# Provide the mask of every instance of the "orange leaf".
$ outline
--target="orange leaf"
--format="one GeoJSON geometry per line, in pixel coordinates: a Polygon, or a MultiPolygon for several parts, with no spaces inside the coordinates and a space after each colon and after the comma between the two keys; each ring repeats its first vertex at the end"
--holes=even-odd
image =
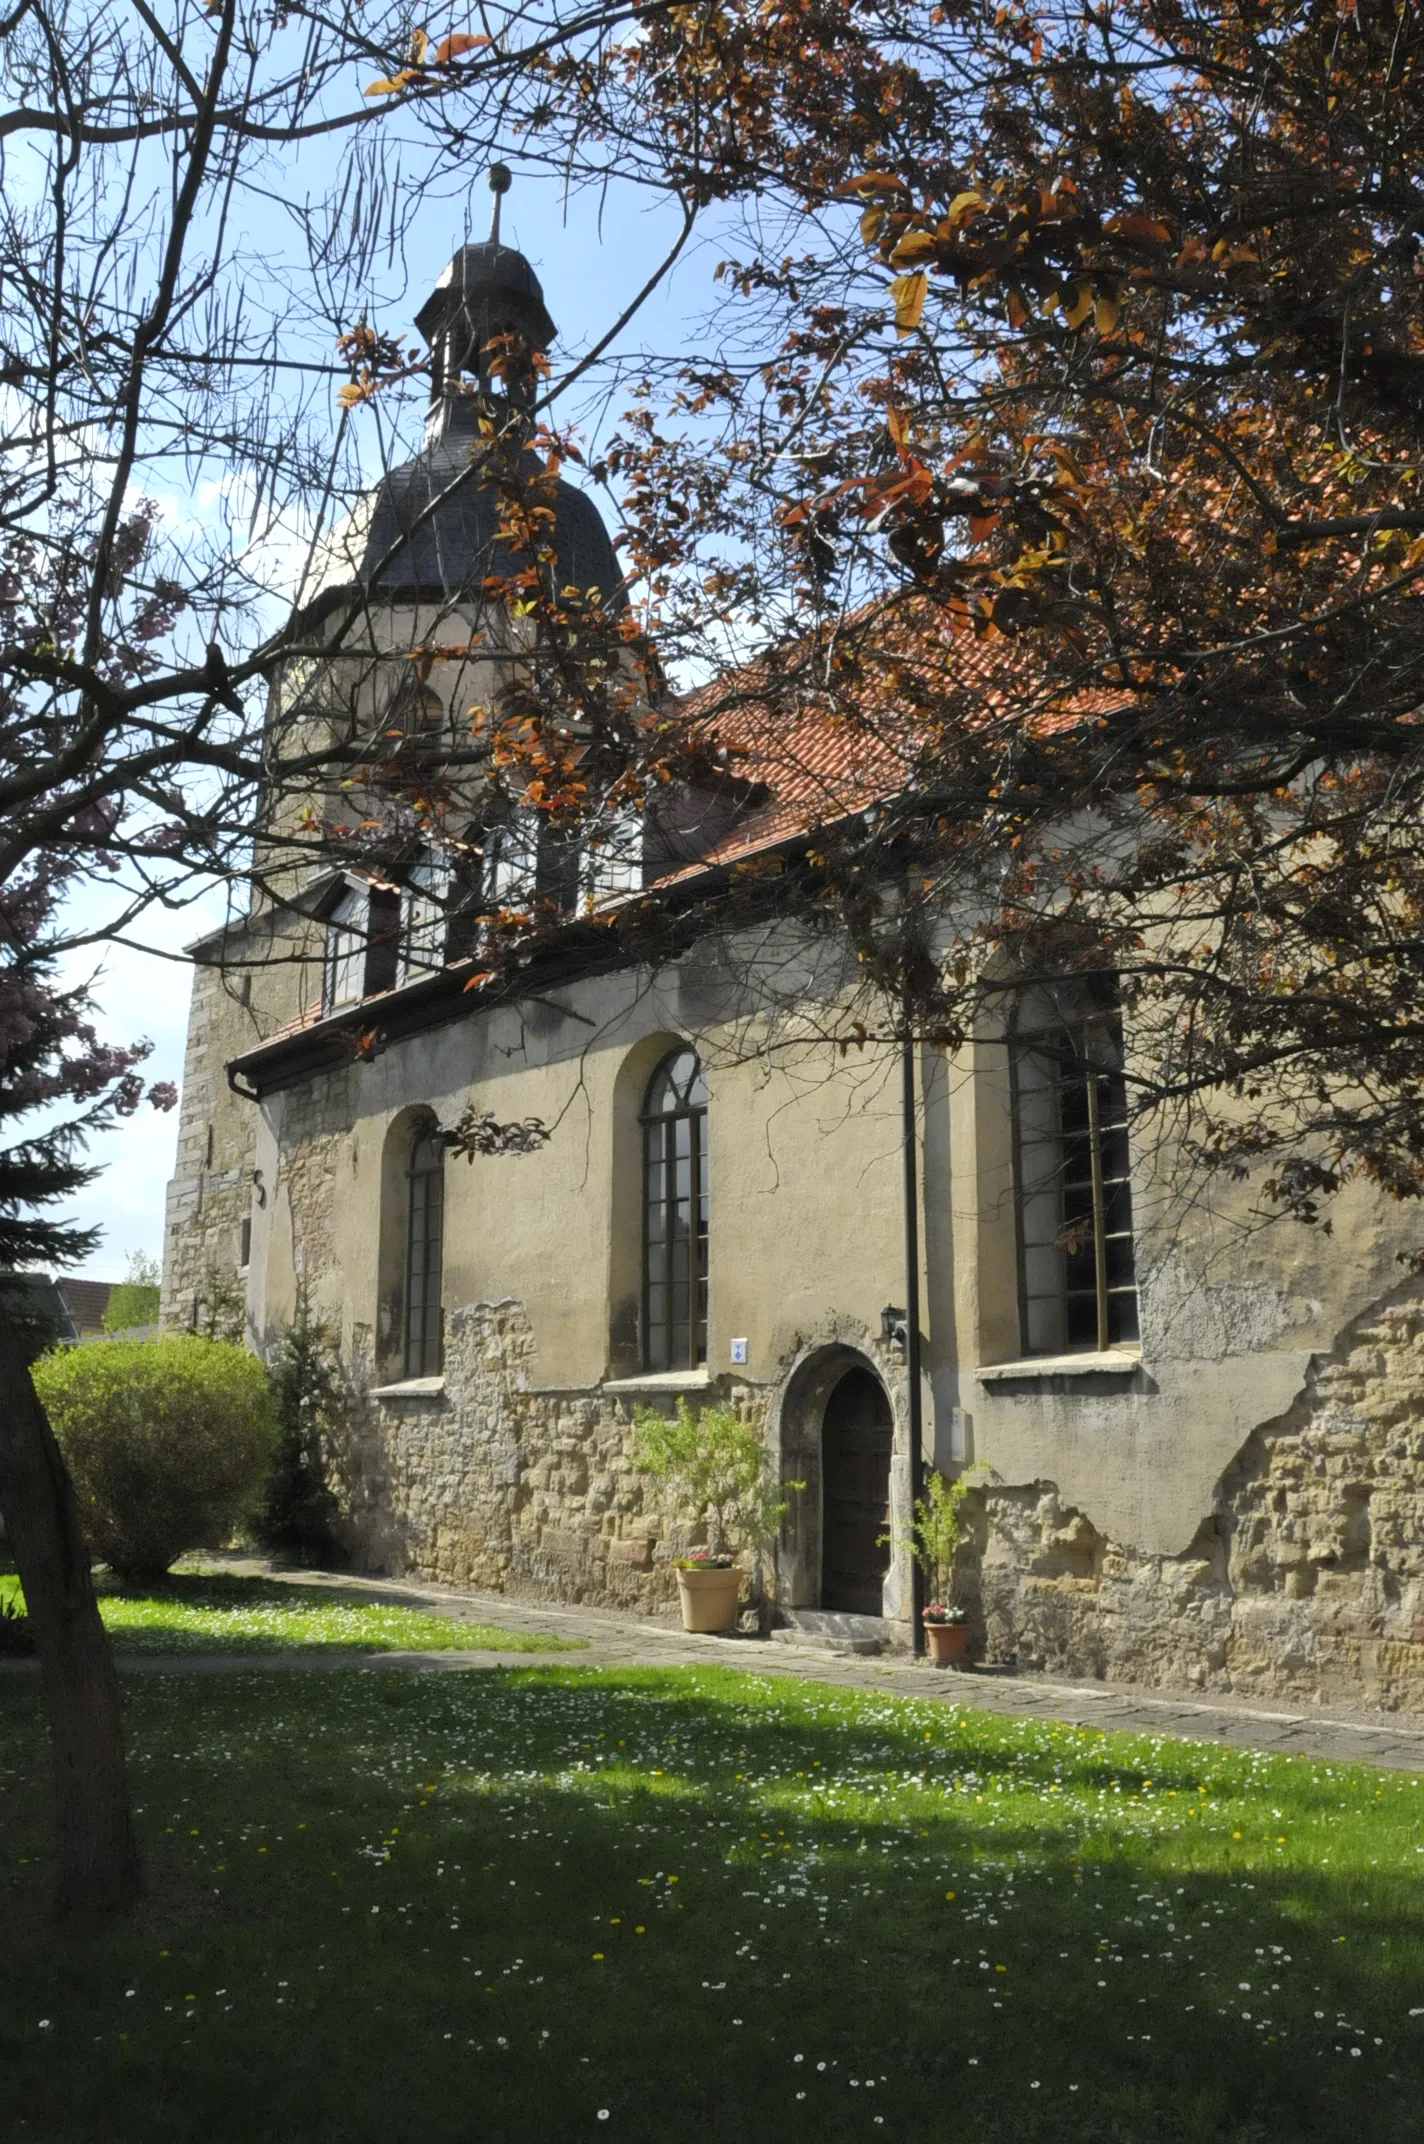
{"type": "Polygon", "coordinates": [[[1094,310],[1095,327],[1100,335],[1109,335],[1117,323],[1118,307],[1115,299],[1101,294],[1095,301],[1094,310]]]}
{"type": "Polygon", "coordinates": [[[886,425],[891,437],[897,445],[903,446],[907,443],[910,433],[909,419],[905,412],[897,408],[891,407],[886,411],[886,425]]]}
{"type": "Polygon", "coordinates": [[[908,191],[903,181],[895,174],[877,171],[871,171],[841,182],[833,191],[833,198],[863,198],[879,193],[903,193],[908,191]]]}
{"type": "Polygon", "coordinates": [[[1093,300],[1090,287],[1084,282],[1071,286],[1064,299],[1064,314],[1067,325],[1075,330],[1085,323],[1093,309],[1093,300]]]}
{"type": "Polygon", "coordinates": [[[426,31],[422,28],[417,28],[412,31],[410,54],[410,61],[415,66],[421,66],[425,59],[429,41],[426,31]]]}
{"type": "Polygon", "coordinates": [[[1109,233],[1122,237],[1134,243],[1153,246],[1170,244],[1172,235],[1167,225],[1141,212],[1129,212],[1111,217],[1107,220],[1106,228],[1109,233]]]}
{"type": "Polygon", "coordinates": [[[421,79],[420,69],[405,68],[392,78],[381,78],[366,87],[364,94],[368,96],[383,94],[397,94],[412,83],[421,79]]]}
{"type": "Polygon", "coordinates": [[[938,243],[934,235],[926,231],[909,231],[900,238],[889,257],[890,265],[897,268],[904,267],[935,251],[938,243]]]}
{"type": "Polygon", "coordinates": [[[1030,307],[1022,291],[1016,287],[1010,287],[1007,293],[1007,311],[1010,328],[1018,330],[1030,319],[1030,307]]]}
{"type": "Polygon", "coordinates": [[[928,279],[923,270],[896,277],[890,286],[890,294],[894,302],[897,334],[907,336],[918,324],[922,314],[928,287],[928,279]]]}
{"type": "Polygon", "coordinates": [[[961,192],[950,203],[945,220],[950,229],[955,229],[965,222],[974,212],[987,206],[986,198],[979,190],[970,188],[961,192]]]}
{"type": "Polygon", "coordinates": [[[992,532],[997,516],[996,512],[985,514],[970,514],[968,524],[970,537],[973,542],[983,541],[992,532]]]}
{"type": "Polygon", "coordinates": [[[455,58],[475,48],[490,45],[493,40],[489,35],[469,33],[452,33],[440,41],[435,48],[434,58],[437,64],[446,64],[455,58]]]}

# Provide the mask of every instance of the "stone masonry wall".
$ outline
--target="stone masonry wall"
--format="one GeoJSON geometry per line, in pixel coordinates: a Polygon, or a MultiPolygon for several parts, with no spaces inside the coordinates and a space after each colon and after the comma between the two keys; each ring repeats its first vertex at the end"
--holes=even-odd
{"type": "Polygon", "coordinates": [[[222,973],[217,967],[195,967],[173,1176],[167,1188],[161,1321],[166,1330],[183,1330],[200,1318],[214,1286],[231,1294],[234,1313],[240,1309],[239,1256],[242,1223],[251,1210],[255,1117],[251,1105],[229,1094],[223,1073],[223,1040],[233,1009],[222,973]]]}
{"type": "Polygon", "coordinates": [[[1256,1431],[1239,1453],[1188,1552],[1176,1558],[1143,1555],[1098,1533],[1089,1515],[1064,1505],[1051,1482],[990,1486],[977,1497],[977,1525],[959,1553],[960,1596],[974,1605],[979,1656],[1063,1674],[1316,1702],[1424,1712],[1424,1303],[1415,1295],[1361,1319],[1332,1356],[1319,1362],[1301,1399],[1285,1417],[1256,1431]]]}
{"type": "MultiPolygon", "coordinates": [[[[364,1567],[501,1590],[524,1597],[586,1603],[649,1615],[673,1612],[677,1587],[669,1559],[688,1546],[647,1495],[647,1481],[628,1461],[633,1402],[593,1390],[540,1391],[534,1381],[535,1340],[522,1304],[509,1300],[447,1311],[444,1393],[367,1401],[343,1463],[343,1501],[351,1550],[364,1567]]],[[[753,1420],[760,1414],[760,1397],[750,1389],[733,1396],[753,1420]]]]}

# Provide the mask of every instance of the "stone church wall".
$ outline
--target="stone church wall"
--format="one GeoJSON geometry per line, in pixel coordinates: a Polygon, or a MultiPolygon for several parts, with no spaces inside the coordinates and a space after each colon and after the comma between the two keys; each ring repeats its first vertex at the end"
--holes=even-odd
{"type": "Polygon", "coordinates": [[[223,1044],[235,1026],[233,987],[219,967],[195,965],[173,1179],[168,1184],[161,1321],[167,1330],[182,1330],[200,1321],[215,1287],[231,1295],[233,1311],[240,1315],[239,1266],[242,1224],[251,1212],[255,1120],[250,1106],[229,1093],[223,1073],[223,1044]]]}
{"type": "MultiPolygon", "coordinates": [[[[1224,1476],[1194,1541],[1180,1556],[1149,1555],[1105,1535],[1048,1482],[992,1483],[977,1493],[957,1572],[959,1595],[971,1609],[977,1658],[1061,1676],[1286,1700],[1424,1712],[1424,1301],[1416,1295],[1361,1318],[1285,1415],[1253,1432],[1224,1476]]],[[[634,1401],[596,1388],[547,1390],[534,1382],[535,1338],[523,1305],[508,1299],[449,1312],[444,1390],[365,1399],[340,1467],[349,1543],[359,1566],[548,1599],[667,1617],[677,1604],[671,1557],[684,1548],[627,1458],[634,1401]]],[[[750,1419],[762,1420],[766,1394],[751,1387],[735,1395],[750,1419]]]]}
{"type": "MultiPolygon", "coordinates": [[[[348,1540],[361,1566],[522,1595],[655,1615],[676,1611],[676,1580],[669,1560],[686,1546],[648,1496],[647,1480],[628,1461],[634,1401],[593,1389],[540,1390],[533,1382],[535,1337],[523,1305],[509,1300],[447,1311],[443,1391],[367,1398],[340,1467],[348,1540]]],[[[673,1405],[666,1395],[648,1394],[650,1404],[673,1405]]],[[[758,1399],[749,1394],[742,1402],[754,1418],[758,1399]]]]}
{"type": "Polygon", "coordinates": [[[978,1496],[976,1528],[959,1553],[962,1598],[973,1603],[979,1656],[1055,1674],[1306,1702],[1424,1711],[1424,1303],[1415,1295],[1359,1319],[1333,1354],[1318,1361],[1299,1400],[1285,1415],[1253,1432],[1220,1482],[1214,1506],[1184,1555],[1147,1556],[1098,1532],[1090,1515],[1063,1503],[1053,1483],[991,1484],[978,1496]]]}

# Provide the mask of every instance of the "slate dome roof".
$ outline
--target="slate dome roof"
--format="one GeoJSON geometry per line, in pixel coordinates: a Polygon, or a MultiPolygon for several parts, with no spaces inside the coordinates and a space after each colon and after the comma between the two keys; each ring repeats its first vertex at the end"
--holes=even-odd
{"type": "MultiPolygon", "coordinates": [[[[514,571],[515,561],[496,541],[498,500],[470,463],[475,440],[473,412],[465,425],[457,408],[447,426],[414,457],[387,474],[377,486],[356,577],[372,592],[391,602],[444,601],[480,591],[486,575],[514,571]],[[425,511],[451,487],[457,487],[431,512],[425,511]]],[[[597,506],[574,486],[560,479],[557,487],[556,544],[559,584],[597,589],[606,604],[622,603],[624,576],[597,506]]],[[[541,466],[531,450],[525,460],[533,473],[541,466]]]]}
{"type": "MultiPolygon", "coordinates": [[[[432,394],[425,444],[415,456],[386,474],[328,546],[312,592],[318,608],[326,609],[356,587],[391,604],[444,603],[482,593],[485,577],[517,570],[517,561],[494,540],[499,519],[496,495],[479,481],[477,413],[466,387],[471,375],[500,397],[505,383],[491,379],[485,349],[491,338],[513,332],[534,350],[544,350],[556,335],[537,275],[522,253],[498,243],[497,229],[487,244],[465,244],[455,253],[416,318],[429,344],[432,394]]],[[[625,604],[624,575],[596,504],[562,479],[557,485],[556,552],[559,584],[597,590],[606,605],[625,604]]],[[[532,473],[542,465],[531,449],[525,461],[532,473]]],[[[517,409],[521,394],[512,389],[505,397],[517,409]]]]}

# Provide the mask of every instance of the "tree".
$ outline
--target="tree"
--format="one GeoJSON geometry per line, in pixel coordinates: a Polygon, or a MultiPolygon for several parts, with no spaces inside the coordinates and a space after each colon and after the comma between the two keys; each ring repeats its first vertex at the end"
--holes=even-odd
{"type": "MultiPolygon", "coordinates": [[[[336,517],[368,477],[334,396],[359,404],[371,367],[394,347],[367,322],[378,241],[398,258],[404,231],[447,188],[457,199],[473,181],[502,98],[571,42],[592,52],[627,11],[598,6],[430,41],[397,5],[339,6],[316,19],[239,5],[65,9],[25,0],[5,18],[6,101],[0,115],[7,209],[0,234],[0,850],[0,1071],[18,1111],[66,1096],[87,1105],[65,1130],[21,1138],[0,1163],[1,1256],[76,1256],[88,1245],[47,1211],[83,1181],[82,1138],[139,1101],[138,1050],[103,1045],[87,1023],[83,993],[55,981],[64,958],[125,935],[154,902],[178,904],[213,882],[291,905],[294,883],[324,854],[363,853],[371,835],[319,812],[283,811],[291,792],[332,791],[386,753],[347,724],[313,731],[299,692],[266,687],[326,660],[334,633],[360,629],[361,593],[314,640],[300,585],[336,517]],[[177,484],[196,503],[185,517],[161,503],[177,484]]],[[[57,1759],[61,1903],[77,1911],[125,1905],[138,1886],[114,1683],[70,1489],[26,1369],[23,1336],[0,1330],[0,1500],[37,1638],[57,1759]]]]}
{"type": "Polygon", "coordinates": [[[112,1290],[102,1318],[103,1329],[110,1333],[120,1333],[135,1327],[157,1322],[162,1267],[156,1258],[138,1251],[131,1254],[125,1279],[112,1290]]]}
{"type": "Polygon", "coordinates": [[[769,1469],[764,1445],[756,1430],[727,1405],[704,1404],[694,1412],[683,1397],[670,1418],[647,1406],[636,1407],[631,1463],[658,1484],[674,1515],[695,1530],[706,1528],[711,1553],[718,1557],[742,1546],[760,1554],[772,1542],[785,1519],[793,1495],[805,1487],[803,1482],[778,1481],[769,1469]]]}
{"type": "Polygon", "coordinates": [[[1012,986],[1114,969],[1133,1021],[1139,1106],[1175,1109],[1188,1151],[1234,1173],[1268,1163],[1267,1198],[1307,1218],[1352,1173],[1411,1197],[1424,1190],[1424,1091],[1417,1076],[1424,883],[1420,585],[1424,577],[1424,217],[1420,13],[1404,0],[1341,9],[1333,0],[1114,0],[1086,15],[978,0],[868,8],[830,0],[811,8],[658,11],[591,67],[551,62],[537,127],[589,166],[603,152],[643,186],[721,213],[725,296],[707,350],[644,359],[626,425],[597,466],[625,488],[630,553],[658,605],[660,658],[723,678],[695,696],[680,737],[652,724],[630,757],[644,771],[708,740],[809,796],[815,866],[782,880],[780,908],[849,932],[868,984],[840,1035],[904,1027],[953,1043],[1012,986]],[[829,783],[803,741],[832,728],[856,773],[829,783]]]}
{"type": "Polygon", "coordinates": [[[339,1557],[336,1527],[339,1507],[330,1483],[333,1447],[348,1424],[348,1396],[333,1336],[315,1312],[307,1282],[299,1280],[293,1316],[281,1334],[267,1366],[278,1437],[263,1508],[254,1524],[254,1533],[264,1549],[296,1556],[304,1564],[328,1565],[339,1557]]]}
{"type": "MultiPolygon", "coordinates": [[[[94,1597],[87,1546],[66,1469],[27,1367],[37,1344],[0,1308],[0,1501],[43,1671],[56,1776],[59,1841],[58,1894],[64,1910],[89,1913],[123,1909],[138,1893],[139,1869],[126,1785],[116,1677],[94,1597]]],[[[70,1110],[0,1152],[0,1267],[86,1256],[98,1237],[45,1213],[97,1174],[82,1158],[85,1140],[139,1106],[145,1090],[136,1069],[148,1045],[117,1049],[101,1044],[89,1019],[86,992],[57,985],[43,939],[63,874],[38,863],[13,885],[11,901],[2,907],[7,963],[0,971],[0,1124],[8,1126],[41,1108],[70,1110]]],[[[148,1097],[163,1109],[177,1099],[171,1087],[156,1086],[148,1097]]]]}

